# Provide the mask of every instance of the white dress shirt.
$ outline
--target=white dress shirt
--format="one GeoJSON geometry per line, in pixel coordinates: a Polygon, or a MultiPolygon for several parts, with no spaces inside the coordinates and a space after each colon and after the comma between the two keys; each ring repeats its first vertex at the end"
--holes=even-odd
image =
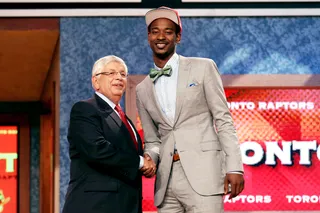
{"type": "MultiPolygon", "coordinates": [[[[164,67],[168,66],[169,64],[172,68],[172,74],[170,77],[164,75],[158,78],[155,83],[155,92],[162,111],[173,124],[175,115],[176,99],[176,94],[178,77],[179,61],[179,55],[175,52],[174,54],[165,65],[164,67]]],[[[154,65],[156,69],[160,70],[162,68],[160,68],[155,65],[154,65]]]]}
{"type": "MultiPolygon", "coordinates": [[[[109,99],[102,94],[96,91],[95,93],[109,105],[119,117],[121,120],[121,118],[118,112],[115,110],[116,104],[115,104],[109,99]]],[[[140,158],[139,169],[143,167],[144,163],[144,159],[141,155],[140,158]]],[[[130,122],[128,122],[133,132],[136,139],[136,142],[137,140],[138,142],[136,133],[130,122]]]]}

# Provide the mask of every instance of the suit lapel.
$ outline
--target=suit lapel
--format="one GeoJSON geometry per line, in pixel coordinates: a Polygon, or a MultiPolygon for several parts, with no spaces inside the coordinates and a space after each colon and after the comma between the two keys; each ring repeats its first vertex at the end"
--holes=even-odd
{"type": "Polygon", "coordinates": [[[112,110],[113,112],[110,113],[110,116],[116,124],[120,127],[122,126],[122,121],[118,115],[112,110]]]}
{"type": "MultiPolygon", "coordinates": [[[[95,93],[95,96],[96,102],[102,114],[106,120],[107,123],[112,130],[116,131],[116,129],[119,129],[130,142],[129,141],[129,146],[130,146],[136,150],[135,146],[134,145],[134,141],[132,141],[132,139],[128,130],[120,118],[116,113],[110,106],[109,104],[108,104],[98,96],[95,93]]],[[[132,123],[130,120],[129,122],[132,124],[132,123]]]]}
{"type": "Polygon", "coordinates": [[[176,104],[174,123],[175,124],[176,123],[179,117],[183,103],[184,100],[183,97],[184,90],[186,89],[190,71],[190,63],[188,59],[180,55],[179,56],[179,69],[177,85],[176,104]]]}
{"type": "Polygon", "coordinates": [[[146,82],[148,82],[148,86],[150,89],[147,88],[147,91],[150,92],[150,96],[152,101],[154,102],[153,105],[156,106],[156,107],[159,112],[161,117],[168,125],[172,127],[173,125],[172,123],[163,112],[161,109],[160,105],[156,96],[155,88],[154,84],[151,80],[149,76],[148,75],[149,81],[146,82]]]}
{"type": "Polygon", "coordinates": [[[117,128],[121,128],[122,124],[122,122],[120,118],[110,106],[109,104],[108,104],[97,95],[95,93],[95,99],[98,107],[102,113],[105,118],[107,119],[107,123],[112,127],[113,126],[109,119],[110,118],[112,118],[112,121],[119,127],[117,128]]]}

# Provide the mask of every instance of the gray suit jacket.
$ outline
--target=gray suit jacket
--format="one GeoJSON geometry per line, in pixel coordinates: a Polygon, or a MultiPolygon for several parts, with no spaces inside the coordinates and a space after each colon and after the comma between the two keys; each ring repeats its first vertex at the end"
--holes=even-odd
{"type": "Polygon", "coordinates": [[[145,139],[145,150],[158,165],[155,190],[155,205],[159,206],[163,201],[167,186],[172,163],[172,157],[175,143],[180,156],[180,160],[188,180],[194,190],[201,195],[211,195],[223,193],[223,184],[226,171],[243,171],[243,167],[238,140],[236,132],[231,115],[228,108],[222,83],[217,67],[213,60],[204,58],[192,58],[180,56],[175,116],[174,123],[170,122],[162,112],[155,93],[154,85],[148,75],[136,88],[137,98],[137,106],[139,114],[141,118],[145,139]],[[190,83],[196,85],[190,87],[190,83]]]}

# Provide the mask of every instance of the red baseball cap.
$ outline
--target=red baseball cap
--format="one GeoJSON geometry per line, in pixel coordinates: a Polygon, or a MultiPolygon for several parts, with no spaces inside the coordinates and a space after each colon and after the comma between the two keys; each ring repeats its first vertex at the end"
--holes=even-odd
{"type": "Polygon", "coordinates": [[[177,25],[178,25],[180,29],[180,33],[182,30],[182,26],[181,21],[179,15],[177,11],[173,9],[168,7],[163,6],[149,11],[148,11],[145,16],[147,27],[155,20],[159,18],[166,18],[172,21],[177,25]]]}

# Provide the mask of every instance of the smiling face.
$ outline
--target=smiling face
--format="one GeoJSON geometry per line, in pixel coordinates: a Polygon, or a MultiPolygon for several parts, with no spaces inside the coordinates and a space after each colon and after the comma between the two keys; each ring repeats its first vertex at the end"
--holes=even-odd
{"type": "Polygon", "coordinates": [[[181,34],[177,32],[177,26],[175,23],[168,19],[164,18],[159,18],[152,22],[149,27],[148,36],[148,41],[151,48],[153,52],[154,60],[169,60],[171,56],[175,53],[175,48],[177,43],[179,43],[181,38],[181,34]]]}
{"type": "Polygon", "coordinates": [[[103,69],[95,74],[92,78],[92,83],[95,90],[99,92],[105,96],[117,105],[119,102],[126,88],[127,80],[127,78],[122,76],[120,73],[126,73],[125,67],[119,62],[115,61],[112,61],[105,65],[103,69]],[[106,73],[110,73],[107,76],[106,73]]]}

